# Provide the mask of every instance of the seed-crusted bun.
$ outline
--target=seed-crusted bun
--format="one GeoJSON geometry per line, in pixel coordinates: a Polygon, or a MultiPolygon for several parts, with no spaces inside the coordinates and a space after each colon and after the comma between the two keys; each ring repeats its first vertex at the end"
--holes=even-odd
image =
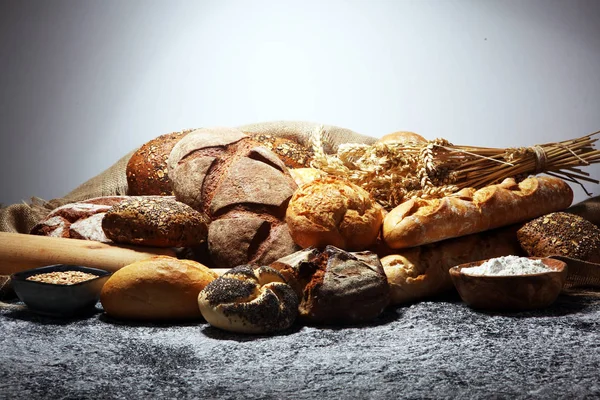
{"type": "Polygon", "coordinates": [[[227,331],[254,334],[259,334],[280,331],[289,328],[295,321],[298,311],[298,298],[296,294],[277,271],[269,267],[264,266],[252,268],[249,264],[233,268],[207,286],[198,296],[198,304],[202,314],[208,323],[213,326],[227,331]]]}
{"type": "Polygon", "coordinates": [[[290,198],[297,187],[284,164],[275,154],[251,139],[239,130],[230,128],[209,128],[192,131],[175,145],[168,159],[169,173],[177,199],[208,215],[211,220],[207,242],[212,261],[217,267],[230,268],[245,264],[265,265],[298,249],[291,237],[287,226],[284,222],[285,211],[290,198]]]}
{"type": "Polygon", "coordinates": [[[525,224],[517,233],[519,243],[529,256],[544,257],[558,255],[595,263],[600,263],[600,228],[581,217],[573,214],[562,212],[555,212],[535,219],[525,224]]]}
{"type": "Polygon", "coordinates": [[[107,281],[102,288],[100,300],[105,312],[110,316],[119,319],[156,321],[169,320],[200,319],[201,315],[197,301],[198,296],[203,288],[219,276],[216,273],[203,265],[190,260],[179,260],[173,257],[159,256],[130,264],[116,271],[107,281]]]}
{"type": "Polygon", "coordinates": [[[383,219],[382,208],[365,190],[354,184],[340,178],[327,176],[313,181],[299,188],[293,195],[286,212],[286,221],[289,227],[292,237],[297,244],[304,248],[311,246],[321,248],[330,245],[353,251],[364,250],[374,243],[379,233],[383,219]]]}
{"type": "Polygon", "coordinates": [[[207,236],[209,220],[207,216],[185,204],[177,201],[173,197],[151,196],[136,196],[125,200],[114,206],[106,212],[102,221],[102,228],[108,238],[117,243],[131,244],[161,247],[178,247],[195,246],[205,241],[207,236]]]}
{"type": "Polygon", "coordinates": [[[128,195],[173,195],[172,185],[167,172],[167,159],[174,145],[191,130],[184,130],[184,131],[165,134],[149,141],[141,146],[130,158],[126,168],[126,176],[128,184],[128,195]]]}
{"type": "Polygon", "coordinates": [[[290,168],[289,171],[292,177],[298,186],[299,187],[303,185],[311,182],[318,178],[321,178],[327,176],[327,173],[321,170],[314,168],[290,168]]]}
{"type": "Polygon", "coordinates": [[[308,324],[352,324],[371,320],[377,317],[390,302],[390,291],[387,279],[378,257],[373,253],[367,251],[351,253],[332,246],[327,246],[323,252],[313,248],[305,249],[278,260],[270,265],[282,274],[301,300],[299,307],[299,317],[308,324]]]}
{"type": "Polygon", "coordinates": [[[260,133],[255,133],[249,135],[253,140],[266,147],[278,156],[288,168],[300,168],[309,167],[314,154],[312,150],[293,140],[282,137],[277,137],[272,135],[260,133]]]}
{"type": "Polygon", "coordinates": [[[57,208],[52,211],[35,225],[29,233],[44,236],[92,240],[110,244],[111,241],[104,233],[101,226],[104,215],[113,206],[129,198],[126,196],[107,196],[94,198],[80,202],[70,203],[57,208]]]}
{"type": "Polygon", "coordinates": [[[413,132],[407,131],[400,131],[394,132],[383,136],[376,142],[380,143],[389,142],[398,142],[404,144],[410,144],[408,143],[417,144],[422,144],[427,143],[426,139],[420,135],[413,132]]]}

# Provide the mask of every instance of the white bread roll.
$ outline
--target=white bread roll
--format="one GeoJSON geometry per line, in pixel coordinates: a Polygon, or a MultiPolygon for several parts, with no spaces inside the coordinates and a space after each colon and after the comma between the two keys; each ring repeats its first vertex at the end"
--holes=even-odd
{"type": "Polygon", "coordinates": [[[154,321],[196,319],[201,319],[201,314],[196,301],[201,290],[219,275],[202,264],[189,260],[180,260],[173,257],[159,256],[130,264],[120,269],[111,276],[102,288],[100,300],[106,314],[117,319],[154,321]]]}

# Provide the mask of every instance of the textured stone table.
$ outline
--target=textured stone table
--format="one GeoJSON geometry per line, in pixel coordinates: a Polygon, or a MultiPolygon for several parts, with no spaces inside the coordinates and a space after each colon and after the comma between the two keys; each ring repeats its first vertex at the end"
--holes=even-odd
{"type": "Polygon", "coordinates": [[[253,399],[352,398],[371,399],[394,398],[565,398],[600,398],[600,295],[561,295],[552,308],[534,312],[507,314],[491,314],[472,311],[455,296],[387,310],[374,324],[341,328],[296,327],[282,335],[254,337],[225,333],[202,323],[175,325],[124,325],[108,319],[100,312],[84,319],[63,320],[37,316],[18,304],[1,307],[0,312],[0,398],[20,399],[53,398],[198,398],[253,399]]]}

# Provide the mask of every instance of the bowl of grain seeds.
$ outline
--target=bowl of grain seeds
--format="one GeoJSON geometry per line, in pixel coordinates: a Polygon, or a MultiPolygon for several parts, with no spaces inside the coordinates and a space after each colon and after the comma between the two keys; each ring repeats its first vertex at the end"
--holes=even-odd
{"type": "Polygon", "coordinates": [[[98,301],[102,287],[112,273],[104,270],[81,266],[60,264],[31,269],[15,273],[10,278],[15,292],[21,301],[30,309],[38,313],[55,316],[74,316],[93,312],[98,301]]]}
{"type": "Polygon", "coordinates": [[[506,311],[513,311],[537,309],[548,307],[556,300],[562,289],[567,276],[567,264],[557,259],[533,257],[505,256],[459,265],[450,269],[450,277],[462,300],[472,308],[489,310],[506,311]]]}

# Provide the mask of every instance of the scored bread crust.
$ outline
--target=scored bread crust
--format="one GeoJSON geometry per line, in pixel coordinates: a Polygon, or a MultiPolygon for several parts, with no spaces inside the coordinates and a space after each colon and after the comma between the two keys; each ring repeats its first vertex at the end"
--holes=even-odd
{"type": "Polygon", "coordinates": [[[530,177],[517,184],[513,178],[507,178],[502,183],[488,186],[478,190],[466,188],[453,195],[438,199],[411,199],[399,205],[387,214],[383,223],[383,239],[389,247],[396,249],[412,247],[488,230],[521,222],[555,211],[566,209],[573,201],[573,192],[569,185],[561,179],[552,177],[530,177]]]}
{"type": "Polygon", "coordinates": [[[286,213],[286,221],[289,227],[291,235],[295,242],[304,248],[311,247],[324,248],[327,244],[346,250],[357,251],[365,249],[374,243],[377,238],[383,220],[382,207],[370,197],[368,192],[356,185],[337,177],[326,176],[314,180],[298,189],[291,198],[286,213]]]}

